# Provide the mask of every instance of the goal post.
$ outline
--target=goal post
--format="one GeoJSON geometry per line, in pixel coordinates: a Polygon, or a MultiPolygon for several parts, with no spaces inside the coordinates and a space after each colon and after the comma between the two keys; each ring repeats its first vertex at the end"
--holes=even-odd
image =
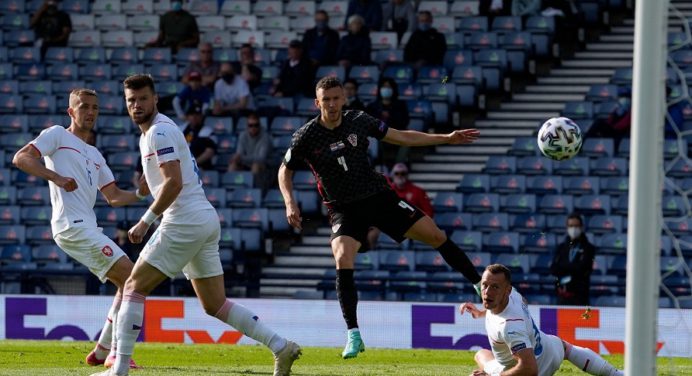
{"type": "Polygon", "coordinates": [[[635,21],[633,67],[632,117],[629,188],[628,245],[626,296],[626,316],[625,371],[628,376],[656,375],[656,351],[658,302],[660,275],[660,254],[659,243],[661,235],[661,196],[663,176],[663,124],[665,113],[665,84],[668,0],[641,0],[635,2],[635,21]]]}

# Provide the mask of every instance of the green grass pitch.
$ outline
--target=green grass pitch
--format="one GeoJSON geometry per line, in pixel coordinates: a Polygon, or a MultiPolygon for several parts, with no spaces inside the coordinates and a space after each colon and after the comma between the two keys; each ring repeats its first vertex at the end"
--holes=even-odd
{"type": "MultiPolygon", "coordinates": [[[[341,349],[308,347],[303,349],[303,356],[294,365],[292,374],[297,376],[380,375],[443,375],[466,376],[473,370],[473,352],[442,350],[408,350],[368,349],[356,359],[344,360],[339,357],[341,349]]],[[[270,352],[262,346],[198,345],[185,345],[138,343],[135,352],[135,358],[144,369],[130,372],[132,376],[167,375],[272,375],[273,359],[270,352]]],[[[98,367],[89,367],[84,362],[84,356],[94,347],[92,342],[27,341],[1,340],[0,345],[0,376],[89,375],[102,369],[98,367]]],[[[659,375],[692,375],[692,359],[672,358],[660,358],[659,363],[659,375]]],[[[585,374],[564,361],[558,376],[585,374]]],[[[621,356],[610,356],[609,360],[621,368],[624,361],[621,356]]]]}

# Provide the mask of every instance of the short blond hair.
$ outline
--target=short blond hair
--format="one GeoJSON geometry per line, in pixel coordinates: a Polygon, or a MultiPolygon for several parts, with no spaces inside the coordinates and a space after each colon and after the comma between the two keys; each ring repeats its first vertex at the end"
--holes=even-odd
{"type": "Polygon", "coordinates": [[[69,106],[72,107],[77,104],[74,102],[82,95],[88,95],[96,97],[98,100],[98,95],[96,91],[92,89],[84,88],[77,88],[72,90],[69,96],[69,106]]]}

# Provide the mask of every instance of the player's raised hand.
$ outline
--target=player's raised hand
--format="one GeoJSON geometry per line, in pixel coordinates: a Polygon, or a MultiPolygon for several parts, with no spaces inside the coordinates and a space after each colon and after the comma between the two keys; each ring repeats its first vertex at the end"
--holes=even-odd
{"type": "Polygon", "coordinates": [[[286,205],[286,215],[288,223],[293,227],[299,230],[302,230],[302,218],[300,214],[300,211],[298,207],[295,203],[291,203],[286,205]]]}
{"type": "Polygon", "coordinates": [[[137,244],[141,243],[148,230],[150,226],[146,223],[141,220],[128,231],[128,238],[133,244],[137,244]]]}
{"type": "Polygon", "coordinates": [[[78,187],[77,182],[72,178],[60,176],[52,181],[58,186],[62,188],[67,192],[71,192],[77,189],[78,187]]]}
{"type": "Polygon", "coordinates": [[[467,144],[472,143],[480,136],[480,131],[476,129],[465,129],[461,130],[457,130],[452,132],[448,134],[449,140],[448,144],[454,144],[452,145],[461,144],[467,144]]]}
{"type": "Polygon", "coordinates": [[[462,316],[465,312],[469,312],[474,319],[476,319],[482,316],[483,314],[473,303],[469,302],[464,302],[466,303],[461,304],[459,308],[459,311],[462,316]]]}

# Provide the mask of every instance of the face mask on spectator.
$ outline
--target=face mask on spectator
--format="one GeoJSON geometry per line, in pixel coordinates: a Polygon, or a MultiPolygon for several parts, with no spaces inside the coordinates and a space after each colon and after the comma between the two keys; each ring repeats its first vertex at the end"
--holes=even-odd
{"type": "Polygon", "coordinates": [[[178,11],[182,10],[182,2],[180,1],[173,1],[175,2],[171,2],[171,9],[174,11],[178,11]]]}
{"type": "Polygon", "coordinates": [[[393,94],[393,89],[388,87],[382,87],[380,90],[381,97],[384,98],[391,98],[393,94]]]}
{"type": "Polygon", "coordinates": [[[567,232],[570,239],[575,240],[580,237],[581,233],[581,228],[579,227],[567,227],[567,232]]]}
{"type": "Polygon", "coordinates": [[[220,77],[228,84],[232,84],[234,80],[235,74],[233,73],[225,73],[220,77]]]}
{"type": "Polygon", "coordinates": [[[315,25],[318,30],[322,30],[326,29],[327,25],[327,22],[325,21],[316,21],[315,25]]]}
{"type": "Polygon", "coordinates": [[[431,29],[431,24],[429,23],[420,23],[419,25],[419,29],[422,31],[427,31],[431,29]]]}

